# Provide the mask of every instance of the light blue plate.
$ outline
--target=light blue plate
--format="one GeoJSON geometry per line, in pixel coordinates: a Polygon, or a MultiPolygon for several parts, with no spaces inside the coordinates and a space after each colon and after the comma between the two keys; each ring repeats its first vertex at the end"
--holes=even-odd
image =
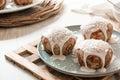
{"type": "MultiPolygon", "coordinates": [[[[83,72],[80,70],[80,66],[79,64],[74,62],[73,59],[75,59],[75,56],[72,54],[69,55],[65,58],[67,59],[63,61],[57,60],[53,60],[51,59],[51,55],[47,53],[43,50],[42,51],[41,43],[38,44],[38,51],[40,55],[41,58],[44,62],[45,63],[50,67],[62,73],[74,76],[85,77],[96,77],[105,76],[111,74],[113,74],[119,71],[120,69],[120,33],[119,33],[115,31],[114,30],[112,35],[116,35],[119,39],[117,43],[111,44],[109,44],[113,47],[114,53],[116,57],[116,58],[109,66],[108,68],[107,66],[107,71],[104,73],[97,72],[97,71],[93,73],[83,72]]],[[[81,25],[76,25],[74,26],[68,26],[67,28],[73,31],[73,33],[75,33],[77,35],[81,35],[80,31],[79,33],[80,28],[78,27],[81,25]]]]}

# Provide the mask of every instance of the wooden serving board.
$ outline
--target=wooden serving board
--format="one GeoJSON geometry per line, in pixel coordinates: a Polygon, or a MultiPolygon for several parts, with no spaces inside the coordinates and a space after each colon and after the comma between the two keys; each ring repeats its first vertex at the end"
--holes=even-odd
{"type": "Polygon", "coordinates": [[[46,80],[112,80],[110,79],[112,75],[107,76],[103,77],[95,78],[83,78],[72,76],[66,75],[56,71],[52,69],[45,64],[44,63],[40,58],[37,50],[37,45],[39,42],[39,40],[37,40],[35,41],[30,43],[24,46],[23,46],[16,50],[12,51],[12,52],[5,55],[5,58],[9,61],[14,63],[22,69],[26,70],[33,74],[33,75],[39,79],[46,80]]]}

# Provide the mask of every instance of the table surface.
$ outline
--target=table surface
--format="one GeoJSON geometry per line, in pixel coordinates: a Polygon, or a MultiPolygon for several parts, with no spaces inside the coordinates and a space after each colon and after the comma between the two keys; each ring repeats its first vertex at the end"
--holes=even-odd
{"type": "Polygon", "coordinates": [[[0,80],[39,80],[33,76],[33,75],[28,72],[23,70],[16,66],[17,65],[12,64],[5,59],[4,54],[5,54],[15,49],[19,48],[19,47],[37,39],[39,39],[41,35],[47,31],[52,29],[55,28],[59,28],[71,25],[78,25],[83,24],[90,20],[92,18],[88,15],[78,14],[71,11],[71,9],[78,8],[85,4],[89,4],[90,6],[95,5],[102,3],[104,3],[106,0],[74,0],[65,0],[64,3],[65,4],[64,8],[60,13],[53,17],[41,22],[34,24],[20,27],[14,28],[0,28],[0,80]]]}

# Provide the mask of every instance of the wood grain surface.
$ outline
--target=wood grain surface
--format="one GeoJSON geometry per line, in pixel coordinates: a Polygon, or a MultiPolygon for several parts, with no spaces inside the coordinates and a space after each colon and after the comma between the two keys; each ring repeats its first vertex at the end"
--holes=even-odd
{"type": "Polygon", "coordinates": [[[37,40],[35,41],[30,43],[11,52],[12,53],[5,54],[5,56],[7,60],[12,62],[24,70],[26,70],[33,74],[36,77],[41,80],[111,80],[109,79],[113,76],[112,75],[104,76],[105,77],[90,78],[85,78],[66,75],[58,72],[49,67],[45,64],[44,63],[40,58],[37,50],[37,45],[39,42],[39,40],[37,40]]]}

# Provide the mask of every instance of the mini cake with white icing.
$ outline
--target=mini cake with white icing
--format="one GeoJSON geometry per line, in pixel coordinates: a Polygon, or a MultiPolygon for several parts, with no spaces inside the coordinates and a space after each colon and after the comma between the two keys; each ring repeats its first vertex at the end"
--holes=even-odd
{"type": "Polygon", "coordinates": [[[76,51],[78,58],[79,64],[83,67],[79,68],[82,70],[80,71],[91,72],[95,72],[97,70],[100,72],[105,72],[106,70],[105,68],[110,64],[113,56],[113,50],[111,46],[106,42],[102,40],[88,39],[83,41],[77,46],[78,48],[77,47],[76,51]]]}
{"type": "Polygon", "coordinates": [[[112,33],[113,29],[113,25],[108,21],[102,18],[99,18],[95,19],[87,24],[88,25],[82,25],[80,28],[82,29],[80,30],[84,37],[84,39],[96,39],[106,41],[108,42],[110,40],[112,33]]]}
{"type": "Polygon", "coordinates": [[[45,51],[51,54],[52,54],[52,58],[55,59],[57,59],[64,60],[66,55],[67,55],[72,52],[74,47],[76,43],[76,36],[73,35],[72,31],[71,31],[66,28],[62,28],[60,29],[56,29],[52,31],[49,35],[45,36],[43,36],[41,37],[41,41],[43,45],[45,51]]]}

